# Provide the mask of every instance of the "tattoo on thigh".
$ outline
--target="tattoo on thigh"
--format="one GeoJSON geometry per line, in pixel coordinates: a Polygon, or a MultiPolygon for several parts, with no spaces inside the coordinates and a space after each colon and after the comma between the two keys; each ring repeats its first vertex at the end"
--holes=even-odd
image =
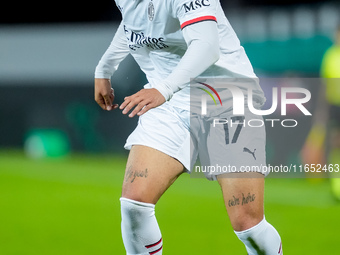
{"type": "Polygon", "coordinates": [[[131,165],[126,171],[125,176],[125,182],[128,182],[130,180],[131,183],[133,183],[137,177],[140,177],[147,178],[148,174],[148,170],[147,168],[144,170],[133,170],[131,165]]]}
{"type": "Polygon", "coordinates": [[[239,205],[243,206],[244,205],[252,202],[255,201],[255,194],[250,194],[250,192],[246,195],[245,196],[243,192],[241,197],[235,197],[234,194],[230,200],[229,198],[228,205],[229,207],[233,207],[239,205]]]}

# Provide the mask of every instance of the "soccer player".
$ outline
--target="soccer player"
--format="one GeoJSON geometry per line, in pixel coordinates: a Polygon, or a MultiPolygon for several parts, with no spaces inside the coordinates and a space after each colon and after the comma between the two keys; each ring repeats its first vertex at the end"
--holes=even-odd
{"type": "MultiPolygon", "coordinates": [[[[116,0],[116,4],[122,14],[122,21],[109,47],[97,65],[95,73],[95,100],[105,110],[110,111],[118,108],[130,117],[139,116],[138,126],[128,138],[124,147],[130,151],[126,167],[122,190],[121,205],[121,227],[124,246],[128,255],[162,254],[163,244],[161,233],[155,215],[155,205],[162,195],[183,172],[190,172],[192,168],[190,157],[194,162],[199,152],[201,160],[212,164],[231,161],[236,165],[241,166],[242,161],[257,165],[265,163],[265,137],[264,128],[250,130],[245,127],[237,130],[237,139],[227,142],[227,136],[217,144],[218,151],[208,152],[209,147],[197,142],[201,137],[192,137],[190,127],[190,79],[203,77],[212,78],[218,77],[231,78],[256,78],[251,65],[237,37],[225,16],[218,0],[134,0],[128,1],[116,0]],[[137,93],[126,97],[120,106],[114,103],[114,95],[110,80],[120,63],[128,54],[132,55],[147,77],[148,83],[137,93]],[[190,151],[190,144],[195,146],[190,151]]],[[[264,254],[271,255],[282,254],[281,238],[274,227],[267,222],[264,216],[263,200],[264,190],[264,173],[252,173],[208,173],[207,178],[218,181],[221,187],[226,207],[233,229],[240,240],[244,243],[248,254],[264,254]]],[[[260,106],[265,100],[261,89],[257,83],[253,83],[253,98],[260,106]]],[[[229,129],[224,125],[219,125],[226,136],[229,129]]]]}

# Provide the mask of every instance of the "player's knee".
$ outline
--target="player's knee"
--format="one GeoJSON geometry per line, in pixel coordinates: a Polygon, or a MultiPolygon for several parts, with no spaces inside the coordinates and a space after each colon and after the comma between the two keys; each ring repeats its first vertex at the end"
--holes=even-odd
{"type": "MultiPolygon", "coordinates": [[[[129,199],[122,197],[121,199],[120,197],[121,205],[122,228],[122,232],[126,232],[126,236],[136,231],[140,231],[139,229],[149,218],[154,216],[155,212],[155,205],[141,202],[129,199]]],[[[129,237],[132,238],[132,236],[129,237]]]]}
{"type": "Polygon", "coordinates": [[[155,217],[155,205],[136,201],[122,197],[120,200],[121,202],[121,218],[122,216],[121,228],[123,240],[127,253],[128,254],[149,254],[149,252],[158,251],[162,250],[162,240],[161,233],[159,229],[157,221],[155,217]]]}
{"type": "Polygon", "coordinates": [[[243,231],[249,229],[254,226],[258,224],[263,219],[263,215],[259,215],[252,213],[247,212],[244,212],[237,214],[237,217],[231,218],[231,222],[232,226],[235,231],[243,231]]]}
{"type": "Polygon", "coordinates": [[[122,192],[122,198],[123,198],[135,201],[142,202],[146,202],[142,195],[140,194],[143,192],[135,192],[131,190],[129,190],[123,189],[122,192]]]}
{"type": "Polygon", "coordinates": [[[122,198],[144,203],[156,204],[157,200],[155,199],[154,194],[151,193],[146,190],[142,187],[137,187],[139,188],[133,187],[123,187],[122,192],[122,198]]]}
{"type": "Polygon", "coordinates": [[[127,228],[131,229],[135,225],[139,225],[138,223],[144,216],[148,210],[152,212],[154,211],[154,205],[150,204],[143,203],[135,200],[123,197],[121,198],[120,199],[121,205],[121,209],[122,225],[123,225],[127,228]]]}
{"type": "Polygon", "coordinates": [[[144,192],[143,187],[139,185],[131,185],[131,184],[124,181],[123,187],[122,190],[122,198],[130,199],[131,200],[141,202],[152,202],[147,200],[149,199],[145,196],[146,192],[144,192]]]}

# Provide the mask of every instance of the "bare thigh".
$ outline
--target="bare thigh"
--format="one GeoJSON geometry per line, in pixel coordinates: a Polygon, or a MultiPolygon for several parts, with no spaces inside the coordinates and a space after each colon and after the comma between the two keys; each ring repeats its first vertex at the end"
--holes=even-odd
{"type": "Polygon", "coordinates": [[[250,228],[256,225],[263,219],[264,211],[264,176],[258,173],[237,173],[218,176],[218,181],[221,187],[225,204],[232,226],[235,231],[242,231],[250,228]]]}
{"type": "Polygon", "coordinates": [[[184,168],[182,164],[177,160],[164,153],[150,147],[139,145],[133,145],[130,151],[126,167],[122,191],[122,197],[131,199],[142,202],[156,204],[157,202],[163,194],[183,172],[184,168]]]}

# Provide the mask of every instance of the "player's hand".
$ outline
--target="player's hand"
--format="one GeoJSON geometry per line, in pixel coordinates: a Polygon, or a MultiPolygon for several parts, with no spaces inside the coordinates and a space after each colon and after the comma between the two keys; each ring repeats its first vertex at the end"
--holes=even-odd
{"type": "Polygon", "coordinates": [[[112,87],[109,79],[102,79],[96,78],[95,81],[95,100],[102,109],[109,111],[118,108],[118,104],[113,104],[114,98],[114,91],[112,87]]]}
{"type": "Polygon", "coordinates": [[[127,114],[133,107],[135,107],[128,116],[132,118],[136,115],[140,116],[149,110],[158,106],[162,104],[166,101],[164,97],[158,90],[154,88],[149,88],[151,89],[143,89],[136,93],[130,96],[124,98],[124,102],[121,104],[119,108],[121,109],[123,114],[127,114]]]}

